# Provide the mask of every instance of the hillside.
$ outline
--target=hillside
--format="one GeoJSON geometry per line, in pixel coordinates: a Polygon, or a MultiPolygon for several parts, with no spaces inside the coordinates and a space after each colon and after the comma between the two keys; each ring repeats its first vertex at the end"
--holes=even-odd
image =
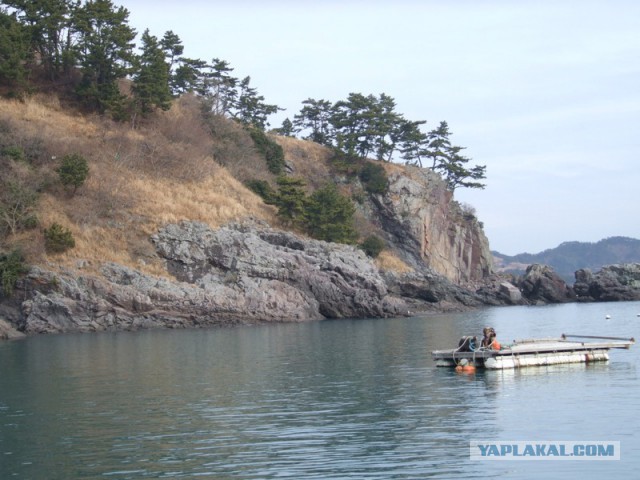
{"type": "Polygon", "coordinates": [[[0,243],[3,291],[0,295],[0,338],[27,333],[116,330],[161,327],[176,328],[276,321],[303,321],[330,318],[384,317],[464,309],[486,305],[522,304],[571,300],[559,283],[545,272],[527,280],[532,286],[531,296],[494,276],[488,242],[472,209],[461,207],[441,175],[429,169],[361,159],[344,159],[331,149],[311,142],[268,134],[269,141],[282,147],[285,178],[302,182],[302,197],[309,199],[329,185],[351,207],[353,235],[347,245],[313,239],[309,227],[284,216],[269,199],[256,195],[245,185],[255,180],[274,193],[283,178],[271,171],[267,156],[247,129],[229,118],[205,114],[195,96],[183,95],[167,112],[158,112],[136,127],[76,111],[51,96],[33,96],[22,101],[0,100],[0,209],[2,225],[0,243]],[[62,158],[71,153],[86,158],[89,170],[87,181],[74,192],[62,187],[58,173],[62,158]],[[76,245],[61,254],[45,249],[45,233],[55,223],[70,231],[76,245]],[[373,235],[382,240],[382,253],[374,260],[354,245],[373,235]],[[23,253],[26,268],[20,271],[4,269],[16,249],[23,253]],[[539,282],[558,286],[560,295],[540,294],[539,282]],[[376,170],[380,183],[373,188],[362,172],[376,170]]]}
{"type": "MultiPolygon", "coordinates": [[[[3,183],[34,194],[38,199],[33,209],[36,227],[5,231],[1,246],[5,251],[19,246],[30,264],[48,264],[73,268],[80,260],[84,268],[95,269],[105,262],[113,262],[151,274],[167,275],[148,239],[162,226],[183,220],[200,221],[213,228],[250,217],[277,227],[292,228],[277,217],[275,207],[268,205],[244,185],[247,180],[263,180],[275,188],[276,175],[270,173],[264,158],[245,129],[235,122],[222,117],[203,117],[198,98],[185,94],[166,112],[157,112],[150,120],[134,129],[129,124],[113,122],[103,116],[83,115],[65,106],[54,96],[33,96],[22,101],[0,100],[0,141],[3,183]],[[61,158],[74,152],[87,158],[90,174],[86,182],[73,196],[63,189],[56,177],[61,158]],[[72,232],[77,246],[66,253],[51,255],[44,250],[43,229],[56,222],[72,232]]],[[[401,272],[430,266],[454,282],[476,281],[489,271],[486,239],[473,240],[480,229],[477,219],[463,212],[438,175],[427,170],[379,162],[390,179],[388,199],[369,195],[357,176],[360,166],[334,161],[332,150],[317,144],[289,137],[274,137],[283,148],[288,176],[304,179],[308,194],[334,181],[342,194],[353,199],[356,207],[354,222],[358,242],[372,234],[384,238],[388,246],[376,260],[380,268],[401,272]],[[479,262],[478,273],[468,274],[479,262]]]]}
{"type": "Polygon", "coordinates": [[[395,316],[417,311],[456,309],[480,305],[482,300],[462,285],[481,282],[491,271],[488,243],[475,216],[461,208],[443,180],[431,170],[363,160],[351,164],[335,158],[333,150],[299,139],[270,136],[282,146],[287,177],[302,179],[307,196],[330,184],[353,205],[354,244],[374,234],[383,240],[383,251],[375,261],[354,246],[310,240],[307,230],[279,215],[276,208],[244,186],[248,180],[259,180],[276,189],[277,177],[245,127],[227,118],[204,115],[197,97],[185,94],[166,112],[159,112],[136,128],[64,107],[54,96],[33,96],[22,101],[0,100],[0,169],[2,228],[0,254],[20,250],[28,267],[16,281],[7,276],[15,292],[0,297],[0,321],[6,320],[20,332],[32,333],[210,325],[244,322],[287,321],[366,316],[395,316]],[[90,176],[74,193],[62,187],[57,171],[63,156],[77,154],[87,159],[90,176]],[[61,254],[45,249],[45,233],[55,223],[70,231],[76,245],[61,254]],[[380,166],[386,180],[375,194],[359,174],[368,164],[380,166]]]}
{"type": "Polygon", "coordinates": [[[557,247],[534,254],[524,253],[513,256],[504,255],[498,252],[492,252],[497,270],[521,275],[529,264],[543,264],[552,267],[560,277],[564,279],[569,285],[575,281],[574,273],[579,269],[586,268],[594,271],[599,270],[604,266],[640,262],[640,240],[626,237],[610,237],[594,243],[573,241],[562,243],[557,247]]]}
{"type": "MultiPolygon", "coordinates": [[[[166,274],[147,239],[162,225],[188,218],[216,226],[249,215],[275,224],[274,209],[265,204],[213,158],[215,143],[203,122],[194,99],[188,96],[173,104],[171,110],[158,116],[144,127],[134,130],[127,124],[115,123],[103,117],[83,116],[61,106],[57,99],[50,97],[27,98],[24,102],[0,100],[0,146],[4,152],[15,145],[25,153],[18,162],[9,155],[2,155],[2,180],[36,192],[39,197],[34,211],[38,226],[34,229],[27,229],[5,237],[2,243],[5,249],[20,246],[30,264],[51,263],[72,268],[80,258],[89,269],[105,262],[114,262],[159,275],[166,274]],[[71,198],[55,181],[55,169],[63,155],[79,153],[88,159],[90,171],[86,184],[71,198]],[[68,252],[51,256],[45,252],[41,230],[55,222],[71,229],[77,246],[68,252]]],[[[247,153],[245,161],[259,164],[247,153]]]]}

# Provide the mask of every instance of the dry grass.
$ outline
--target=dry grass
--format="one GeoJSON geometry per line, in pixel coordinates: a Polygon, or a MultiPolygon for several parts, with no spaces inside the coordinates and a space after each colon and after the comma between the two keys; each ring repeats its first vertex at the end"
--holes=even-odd
{"type": "Polygon", "coordinates": [[[276,139],[283,149],[285,153],[285,161],[293,167],[293,171],[292,176],[303,178],[307,181],[309,190],[315,190],[327,184],[332,178],[329,160],[332,154],[331,150],[319,144],[290,137],[276,137],[276,139]]]}
{"type": "MultiPolygon", "coordinates": [[[[235,124],[217,117],[206,123],[202,121],[197,100],[185,96],[167,112],[160,113],[135,130],[128,125],[95,116],[85,116],[63,109],[54,97],[37,97],[19,101],[0,100],[0,123],[11,130],[6,138],[32,152],[29,164],[12,164],[9,175],[49,180],[38,206],[39,227],[9,238],[2,247],[20,244],[31,263],[48,262],[73,268],[81,261],[85,268],[96,269],[104,262],[115,262],[156,275],[167,274],[149,239],[162,225],[187,220],[200,221],[215,227],[251,216],[279,227],[274,207],[265,205],[262,200],[241,183],[248,179],[265,179],[273,182],[274,178],[267,170],[265,160],[257,154],[249,135],[235,124]],[[62,156],[77,152],[89,160],[90,177],[72,198],[56,182],[55,170],[62,156]],[[43,230],[55,222],[71,229],[77,246],[66,253],[50,256],[44,251],[43,230]]],[[[284,150],[287,163],[293,167],[293,176],[306,178],[310,192],[332,180],[331,151],[320,145],[288,137],[276,137],[284,150]]],[[[411,268],[387,249],[375,260],[380,269],[407,273],[411,268]]],[[[362,238],[378,231],[360,210],[356,216],[356,226],[362,238]]],[[[351,195],[353,188],[344,178],[339,187],[344,194],[351,195]]],[[[392,164],[383,164],[388,172],[401,168],[392,164]]]]}
{"type": "Polygon", "coordinates": [[[274,223],[274,209],[266,205],[213,159],[214,144],[206,127],[200,120],[196,104],[190,99],[176,103],[171,110],[160,115],[138,130],[97,117],[84,117],[64,111],[55,100],[39,98],[23,102],[0,100],[0,119],[10,126],[15,138],[32,141],[35,137],[43,146],[42,153],[33,166],[34,174],[42,175],[51,173],[62,156],[69,153],[80,153],[86,157],[90,166],[90,177],[72,198],[58,186],[53,185],[41,196],[38,208],[40,227],[8,239],[5,246],[20,244],[31,263],[46,261],[74,268],[80,259],[95,269],[108,260],[158,275],[166,274],[148,238],[163,224],[184,220],[198,220],[215,227],[231,221],[251,216],[274,223]],[[49,257],[43,250],[42,230],[56,221],[71,230],[77,246],[65,253],[49,257]]]}
{"type": "Polygon", "coordinates": [[[49,132],[55,136],[62,134],[65,138],[76,138],[80,136],[86,139],[95,135],[97,131],[96,125],[80,115],[75,115],[63,110],[56,97],[37,95],[27,98],[23,101],[15,100],[0,100],[2,116],[20,124],[23,136],[47,137],[49,132]]]}
{"type": "Polygon", "coordinates": [[[250,135],[244,127],[221,116],[211,115],[207,120],[210,136],[214,139],[213,143],[212,156],[216,163],[225,167],[233,177],[243,182],[251,180],[271,180],[273,176],[268,169],[266,160],[258,151],[250,135]]]}
{"type": "Polygon", "coordinates": [[[409,266],[396,255],[392,252],[388,250],[383,250],[376,259],[375,262],[377,266],[380,270],[386,271],[390,271],[398,273],[408,273],[414,270],[409,266]]]}

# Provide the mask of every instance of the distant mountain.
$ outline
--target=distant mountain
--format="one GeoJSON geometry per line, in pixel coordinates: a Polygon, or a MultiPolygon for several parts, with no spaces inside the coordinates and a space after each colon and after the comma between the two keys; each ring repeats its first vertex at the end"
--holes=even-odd
{"type": "Polygon", "coordinates": [[[536,263],[548,265],[571,286],[575,280],[574,274],[577,269],[588,268],[595,272],[606,265],[625,263],[633,263],[640,262],[640,240],[627,237],[616,236],[604,239],[594,243],[573,241],[563,243],[552,249],[548,249],[536,254],[523,253],[513,256],[505,255],[492,250],[496,271],[512,273],[518,275],[524,273],[528,265],[536,263]]]}

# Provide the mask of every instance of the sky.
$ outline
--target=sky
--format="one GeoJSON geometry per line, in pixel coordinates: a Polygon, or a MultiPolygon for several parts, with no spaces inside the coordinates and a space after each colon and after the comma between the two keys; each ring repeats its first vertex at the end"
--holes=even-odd
{"type": "Polygon", "coordinates": [[[251,84],[269,102],[287,110],[270,118],[271,127],[279,127],[283,119],[299,112],[305,99],[344,100],[349,93],[386,94],[396,99],[396,110],[410,120],[427,120],[426,131],[436,127],[442,119],[448,122],[454,144],[465,147],[472,164],[487,165],[486,189],[456,189],[455,199],[474,207],[492,248],[504,254],[536,253],[568,241],[594,242],[612,236],[640,237],[640,2],[636,0],[415,0],[371,1],[343,0],[182,0],[114,0],[114,4],[129,9],[129,22],[140,34],[147,28],[158,38],[170,29],[181,37],[187,57],[208,60],[219,58],[230,62],[235,78],[251,77],[251,84]]]}

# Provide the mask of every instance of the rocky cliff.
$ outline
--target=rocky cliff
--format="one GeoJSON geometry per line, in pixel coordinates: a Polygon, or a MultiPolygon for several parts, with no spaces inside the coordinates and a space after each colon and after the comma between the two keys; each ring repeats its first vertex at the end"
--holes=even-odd
{"type": "Polygon", "coordinates": [[[511,274],[496,274],[486,279],[485,284],[475,292],[482,298],[483,303],[490,305],[538,305],[573,302],[629,301],[640,300],[640,263],[630,263],[629,264],[613,265],[606,266],[595,273],[588,269],[581,269],[575,272],[575,283],[571,287],[550,267],[546,265],[535,264],[528,266],[524,275],[520,276],[515,276],[511,274]]]}
{"type": "Polygon", "coordinates": [[[640,263],[631,263],[627,264],[606,266],[597,272],[593,273],[588,269],[581,269],[576,271],[574,289],[579,301],[625,301],[640,300],[640,263]]]}
{"type": "Polygon", "coordinates": [[[113,263],[103,265],[99,275],[67,270],[54,272],[35,267],[19,282],[12,302],[5,302],[0,309],[0,314],[10,321],[17,330],[26,333],[50,333],[74,331],[126,330],[157,327],[180,328],[210,325],[313,320],[328,318],[398,316],[431,309],[447,309],[481,305],[474,295],[435,275],[429,277],[412,273],[409,277],[399,274],[390,279],[384,278],[370,258],[354,247],[307,239],[257,223],[234,224],[214,230],[199,221],[166,225],[151,239],[174,279],[154,277],[113,263]]]}
{"type": "Polygon", "coordinates": [[[47,270],[36,266],[17,284],[14,296],[0,304],[0,338],[19,338],[22,334],[117,330],[133,330],[143,328],[180,328],[275,322],[297,322],[330,318],[403,316],[425,312],[459,310],[487,305],[522,305],[589,301],[640,300],[640,264],[610,266],[594,274],[589,271],[577,271],[575,289],[570,288],[546,265],[534,265],[520,278],[492,276],[476,291],[463,288],[434,273],[413,271],[405,273],[380,272],[370,258],[354,247],[307,239],[291,233],[273,229],[261,222],[251,221],[213,229],[199,221],[165,225],[151,240],[173,278],[152,276],[114,263],[103,264],[98,274],[68,269],[47,270]]]}
{"type": "Polygon", "coordinates": [[[414,268],[423,272],[425,267],[459,285],[465,285],[480,282],[492,273],[492,257],[487,239],[478,220],[469,212],[465,213],[439,176],[430,170],[413,167],[406,168],[389,172],[389,190],[383,195],[375,195],[371,198],[374,208],[374,219],[388,235],[387,240],[399,251],[402,258],[414,268]]]}

